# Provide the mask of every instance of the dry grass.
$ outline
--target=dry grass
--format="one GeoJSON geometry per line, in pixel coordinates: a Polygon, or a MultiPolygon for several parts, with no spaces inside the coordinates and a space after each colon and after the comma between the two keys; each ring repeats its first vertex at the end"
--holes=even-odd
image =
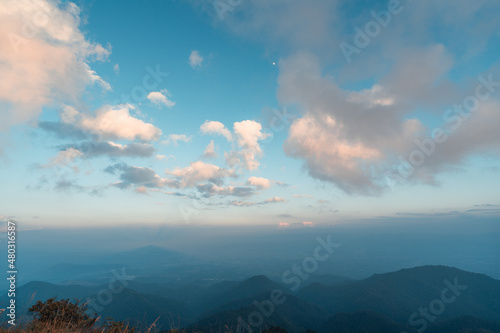
{"type": "Polygon", "coordinates": [[[69,326],[62,325],[61,323],[39,323],[35,324],[31,323],[27,323],[29,324],[12,326],[11,325],[0,327],[0,333],[158,333],[158,332],[153,325],[147,329],[141,331],[135,328],[127,326],[120,328],[112,328],[96,327],[88,329],[82,329],[80,328],[76,329],[69,326]]]}

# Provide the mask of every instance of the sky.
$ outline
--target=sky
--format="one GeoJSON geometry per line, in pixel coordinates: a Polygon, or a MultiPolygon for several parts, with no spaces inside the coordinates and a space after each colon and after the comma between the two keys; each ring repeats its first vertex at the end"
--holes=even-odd
{"type": "Polygon", "coordinates": [[[272,0],[138,0],[110,1],[2,0],[0,8],[0,220],[13,219],[33,228],[46,227],[149,225],[267,225],[285,228],[341,223],[348,221],[432,215],[441,216],[495,217],[500,215],[500,2],[493,0],[422,1],[272,0]]]}

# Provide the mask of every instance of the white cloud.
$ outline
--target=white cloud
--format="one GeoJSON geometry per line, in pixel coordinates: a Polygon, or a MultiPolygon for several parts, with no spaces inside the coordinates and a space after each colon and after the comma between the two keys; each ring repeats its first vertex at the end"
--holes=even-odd
{"type": "Polygon", "coordinates": [[[73,148],[68,148],[66,149],[58,152],[58,154],[54,157],[49,165],[45,165],[44,167],[48,167],[60,165],[61,166],[67,166],[77,158],[83,156],[83,154],[80,150],[73,148]]]}
{"type": "Polygon", "coordinates": [[[368,187],[375,186],[372,182],[369,175],[365,174],[364,163],[377,163],[381,157],[381,152],[375,148],[367,147],[361,144],[350,144],[346,141],[342,140],[335,127],[334,122],[329,126],[325,126],[326,122],[319,120],[311,116],[307,116],[295,121],[290,128],[289,136],[284,147],[285,151],[289,156],[302,158],[306,161],[309,174],[314,177],[322,180],[335,182],[338,186],[349,192],[355,191],[358,186],[363,186],[368,187]]]}
{"type": "Polygon", "coordinates": [[[251,177],[247,179],[247,184],[254,186],[260,189],[269,189],[271,186],[271,181],[268,179],[260,177],[251,177]]]}
{"type": "Polygon", "coordinates": [[[41,0],[2,0],[0,4],[0,73],[0,101],[2,105],[0,113],[0,130],[10,126],[10,125],[35,120],[42,111],[43,107],[63,104],[74,104],[87,86],[97,83],[109,91],[111,87],[90,68],[88,62],[95,60],[105,60],[111,52],[98,44],[90,43],[79,29],[79,8],[71,2],[60,6],[57,1],[41,0]]]}
{"type": "Polygon", "coordinates": [[[225,152],[224,154],[225,160],[227,165],[231,167],[242,167],[248,170],[257,170],[260,165],[258,158],[262,156],[262,151],[256,151],[249,149],[243,149],[238,151],[225,152]]]}
{"type": "Polygon", "coordinates": [[[258,141],[263,140],[269,137],[271,135],[268,133],[261,133],[262,125],[256,121],[250,120],[246,120],[241,122],[235,122],[233,126],[234,132],[236,136],[239,147],[245,149],[250,149],[256,151],[260,151],[260,147],[258,141]]]}
{"type": "Polygon", "coordinates": [[[241,122],[234,122],[233,127],[239,150],[225,153],[226,162],[230,167],[241,166],[248,170],[256,170],[260,165],[258,158],[262,157],[263,153],[258,142],[267,138],[271,135],[270,134],[262,132],[262,125],[256,121],[250,120],[246,120],[241,122]]]}
{"type": "Polygon", "coordinates": [[[93,70],[92,70],[88,64],[85,64],[86,70],[89,76],[92,83],[100,85],[102,88],[108,91],[111,91],[112,89],[109,83],[105,81],[93,70]]]}
{"type": "Polygon", "coordinates": [[[118,75],[120,71],[120,69],[119,64],[115,64],[113,67],[113,69],[115,73],[116,74],[118,75]]]}
{"type": "Polygon", "coordinates": [[[192,68],[196,68],[201,67],[204,59],[199,53],[199,51],[195,50],[193,50],[190,55],[189,58],[189,63],[192,68]]]}
{"type": "Polygon", "coordinates": [[[169,138],[161,143],[168,144],[172,144],[176,146],[177,146],[179,141],[184,142],[186,143],[191,141],[192,138],[193,137],[182,134],[171,134],[167,137],[169,138]]]}
{"type": "MultiPolygon", "coordinates": [[[[303,160],[307,171],[312,177],[332,183],[348,193],[367,195],[378,194],[389,186],[392,176],[409,172],[408,180],[430,184],[438,184],[438,174],[459,167],[470,155],[484,153],[498,155],[500,138],[491,126],[496,123],[497,115],[491,112],[498,103],[492,100],[481,101],[479,107],[467,121],[456,113],[449,114],[450,108],[465,100],[468,95],[457,97],[449,104],[442,104],[456,93],[446,78],[454,62],[443,45],[437,44],[403,54],[387,74],[381,78],[378,84],[361,91],[342,90],[335,82],[334,78],[323,75],[317,58],[304,52],[281,62],[278,95],[282,103],[296,103],[305,111],[303,117],[295,120],[291,126],[283,148],[287,155],[303,160]],[[422,107],[440,113],[443,120],[442,126],[445,133],[450,133],[450,127],[465,124],[445,142],[440,144],[433,143],[440,152],[425,157],[425,162],[414,168],[403,165],[399,158],[409,159],[419,148],[416,142],[428,142],[432,136],[432,129],[427,129],[413,114],[422,107]],[[446,113],[459,119],[455,121],[445,121],[446,113]]],[[[398,181],[405,180],[399,176],[398,181]]]]}
{"type": "Polygon", "coordinates": [[[148,192],[148,188],[144,186],[138,186],[137,188],[136,186],[135,192],[139,194],[147,194],[145,195],[149,194],[148,192]]]}
{"type": "MultiPolygon", "coordinates": [[[[280,85],[278,95],[283,103],[298,103],[305,111],[304,116],[295,120],[290,127],[288,138],[283,146],[287,155],[304,160],[307,170],[312,177],[333,183],[348,193],[369,194],[378,194],[385,186],[383,176],[386,166],[397,153],[407,151],[413,144],[414,138],[425,129],[417,119],[404,119],[403,115],[408,112],[404,104],[399,103],[391,89],[387,90],[385,86],[390,86],[390,82],[361,92],[351,92],[340,89],[331,78],[322,76],[318,60],[313,55],[303,53],[282,61],[281,72],[278,80],[280,85]]],[[[420,66],[419,71],[425,70],[420,66]]]]}
{"type": "Polygon", "coordinates": [[[130,110],[134,108],[131,104],[125,104],[123,105],[111,106],[109,105],[102,107],[96,111],[96,115],[94,116],[81,113],[72,107],[65,107],[61,113],[61,120],[63,123],[70,124],[80,129],[107,139],[114,139],[139,140],[150,141],[158,139],[162,133],[160,129],[151,124],[143,122],[142,120],[135,118],[130,115],[130,110]]]}
{"type": "Polygon", "coordinates": [[[156,93],[155,91],[151,92],[147,95],[148,100],[150,100],[154,105],[159,106],[163,105],[169,108],[173,107],[176,103],[169,99],[171,95],[168,90],[164,89],[156,93]]]}
{"type": "Polygon", "coordinates": [[[213,140],[211,140],[211,141],[207,146],[202,156],[202,158],[209,159],[213,158],[217,158],[217,154],[215,150],[215,145],[213,140]]]}
{"type": "Polygon", "coordinates": [[[302,226],[307,227],[314,227],[314,223],[310,221],[305,221],[301,223],[304,225],[302,226]]]}
{"type": "Polygon", "coordinates": [[[264,203],[277,203],[286,202],[286,199],[281,197],[275,197],[271,198],[264,200],[264,203]]]}
{"type": "Polygon", "coordinates": [[[161,161],[162,160],[167,160],[170,158],[165,155],[159,154],[158,153],[155,157],[156,159],[161,161]]]}
{"type": "Polygon", "coordinates": [[[230,131],[225,127],[225,125],[220,122],[216,121],[212,121],[206,120],[205,123],[200,126],[200,129],[203,134],[216,134],[224,136],[228,141],[232,141],[232,135],[230,131]]]}
{"type": "Polygon", "coordinates": [[[177,177],[180,183],[180,187],[192,187],[196,186],[199,182],[209,181],[217,185],[222,185],[224,178],[229,177],[234,177],[235,173],[234,172],[217,166],[212,164],[208,164],[200,161],[190,163],[190,166],[182,168],[178,168],[174,170],[167,170],[166,173],[173,176],[177,177]]]}
{"type": "Polygon", "coordinates": [[[311,195],[305,194],[293,194],[292,197],[297,198],[315,198],[311,195]]]}
{"type": "Polygon", "coordinates": [[[227,203],[230,205],[240,207],[248,207],[257,205],[259,203],[251,202],[236,201],[232,201],[227,203]]]}

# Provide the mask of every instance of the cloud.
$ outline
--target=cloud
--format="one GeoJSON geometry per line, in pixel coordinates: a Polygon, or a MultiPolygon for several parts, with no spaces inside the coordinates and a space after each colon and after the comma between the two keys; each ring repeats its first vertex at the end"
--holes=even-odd
{"type": "Polygon", "coordinates": [[[190,65],[193,69],[201,67],[204,59],[199,53],[197,50],[193,50],[190,55],[189,58],[189,63],[190,65]]]}
{"type": "MultiPolygon", "coordinates": [[[[279,96],[282,103],[298,103],[304,110],[303,116],[295,120],[290,127],[288,137],[284,144],[284,151],[289,156],[303,160],[307,171],[312,177],[334,184],[349,194],[376,195],[388,187],[388,178],[406,168],[410,170],[406,181],[430,184],[438,184],[437,176],[441,173],[458,168],[475,154],[487,154],[500,155],[500,135],[493,124],[500,123],[499,109],[500,103],[492,99],[479,101],[477,108],[469,115],[461,115],[456,106],[464,105],[474,94],[464,94],[445,107],[434,110],[433,106],[439,105],[450,96],[448,82],[445,78],[450,68],[452,61],[442,45],[432,45],[402,58],[376,85],[362,91],[350,91],[341,89],[333,78],[322,75],[317,59],[309,54],[300,54],[283,61],[279,78],[279,96]],[[430,113],[439,111],[442,122],[439,127],[427,128],[415,116],[415,109],[430,107],[430,113]],[[408,167],[401,163],[401,159],[410,160],[417,153],[424,158],[419,165],[408,167]],[[445,134],[446,138],[441,144],[433,140],[435,129],[445,134]],[[424,142],[433,151],[425,155],[421,147],[424,142]]],[[[474,93],[479,86],[486,93],[488,88],[481,86],[480,80],[470,89],[474,93]]],[[[489,75],[483,75],[485,81],[489,75]]]]}
{"type": "Polygon", "coordinates": [[[139,186],[135,188],[135,192],[139,194],[145,194],[145,195],[149,194],[148,192],[148,188],[144,186],[139,186]]]}
{"type": "Polygon", "coordinates": [[[217,154],[215,150],[215,145],[213,140],[211,140],[211,141],[207,146],[202,156],[202,158],[207,159],[212,159],[217,158],[217,154]]]}
{"type": "Polygon", "coordinates": [[[264,200],[264,203],[280,203],[288,201],[284,198],[280,197],[274,197],[272,198],[271,198],[264,200]]]}
{"type": "Polygon", "coordinates": [[[480,155],[492,157],[500,157],[500,131],[498,131],[498,125],[500,122],[500,102],[495,100],[486,100],[479,103],[477,109],[472,111],[470,115],[466,112],[464,117],[460,116],[460,112],[452,112],[451,108],[445,111],[453,121],[447,123],[437,128],[448,134],[447,138],[443,143],[438,143],[432,139],[431,135],[425,138],[420,138],[420,146],[423,144],[427,145],[431,152],[429,155],[423,154],[422,149],[416,143],[404,154],[404,158],[408,160],[413,153],[419,151],[424,157],[423,164],[414,166],[414,172],[409,178],[425,183],[432,184],[437,184],[436,178],[438,174],[456,169],[466,164],[471,157],[480,155]]]}
{"type": "Polygon", "coordinates": [[[113,67],[113,69],[116,75],[118,75],[120,71],[120,69],[119,64],[115,64],[113,67]]]}
{"type": "Polygon", "coordinates": [[[271,186],[271,180],[265,178],[257,177],[251,177],[247,179],[247,184],[254,186],[259,189],[269,189],[271,186]]]}
{"type": "Polygon", "coordinates": [[[198,191],[207,197],[218,195],[223,196],[228,196],[247,197],[255,194],[255,190],[251,187],[233,186],[219,186],[213,183],[202,184],[197,186],[198,191]]]}
{"type": "MultiPolygon", "coordinates": [[[[226,203],[229,205],[240,207],[249,207],[254,206],[265,205],[273,203],[279,203],[286,202],[287,200],[283,198],[279,197],[273,197],[260,202],[249,202],[237,201],[233,201],[226,203]]],[[[252,189],[247,187],[242,190],[243,188],[240,187],[241,192],[239,196],[246,196],[253,195],[254,193],[252,189]]],[[[279,216],[282,217],[290,217],[292,216],[287,214],[283,214],[279,216]]]]}
{"type": "Polygon", "coordinates": [[[227,203],[229,205],[240,207],[248,207],[257,205],[259,203],[251,202],[236,201],[232,201],[227,203]]]}
{"type": "Polygon", "coordinates": [[[150,92],[147,96],[148,100],[150,100],[154,105],[159,106],[163,105],[169,108],[173,107],[176,103],[171,100],[168,98],[172,95],[165,89],[162,90],[158,92],[150,92]]]}
{"type": "Polygon", "coordinates": [[[363,91],[359,93],[341,90],[331,78],[322,76],[318,60],[309,53],[303,53],[283,61],[280,72],[278,96],[283,103],[298,103],[305,110],[303,117],[296,119],[290,127],[289,134],[284,146],[285,153],[289,156],[304,160],[307,171],[314,178],[333,183],[346,192],[366,195],[379,193],[385,186],[381,178],[387,163],[398,153],[403,152],[413,145],[413,140],[425,130],[417,119],[405,119],[403,116],[410,111],[397,102],[393,94],[385,91],[384,87],[373,87],[369,92],[363,91]]]}
{"type": "Polygon", "coordinates": [[[180,189],[191,188],[196,188],[204,198],[217,195],[222,196],[248,197],[256,193],[254,187],[240,186],[224,186],[224,180],[228,177],[235,177],[234,171],[227,170],[201,161],[191,163],[189,167],[175,169],[171,171],[167,169],[166,174],[173,176],[172,178],[162,178],[152,169],[144,167],[132,166],[125,163],[118,163],[107,167],[104,171],[108,173],[118,175],[120,181],[111,185],[122,189],[126,189],[135,186],[135,191],[141,194],[153,192],[159,192],[181,196],[185,196],[185,194],[174,192],[165,192],[160,189],[167,187],[180,189]]]}
{"type": "MultiPolygon", "coordinates": [[[[402,2],[403,12],[393,16],[389,25],[381,27],[381,32],[374,37],[352,57],[352,64],[348,64],[339,46],[341,42],[348,42],[354,45],[355,27],[363,28],[367,22],[374,21],[372,6],[345,6],[345,2],[324,0],[313,1],[257,0],[241,4],[223,15],[223,22],[234,34],[258,40],[268,48],[286,49],[291,56],[280,61],[278,100],[282,105],[296,105],[303,114],[302,118],[295,120],[284,146],[287,155],[303,161],[305,169],[314,178],[330,183],[351,194],[376,195],[388,188],[386,172],[397,166],[399,156],[407,157],[415,148],[415,140],[425,140],[433,129],[423,126],[437,114],[441,114],[468,95],[475,87],[467,81],[494,61],[487,60],[481,69],[467,64],[491,54],[491,37],[499,39],[500,21],[490,14],[500,9],[500,2],[458,0],[453,8],[439,1],[402,2]],[[432,26],[421,22],[436,22],[432,26]]],[[[491,154],[498,157],[498,140],[490,125],[497,122],[497,115],[490,113],[496,103],[490,100],[482,105],[446,143],[439,145],[439,152],[426,158],[424,165],[418,167],[409,181],[438,184],[437,175],[448,170],[455,170],[476,155],[491,154]]],[[[238,151],[225,154],[228,165],[235,165],[244,158],[238,151]]],[[[253,162],[257,152],[246,156],[247,164],[257,167],[253,162]]],[[[205,0],[206,9],[216,15],[210,2],[205,0]]],[[[379,10],[387,4],[380,3],[379,10]]]]}
{"type": "Polygon", "coordinates": [[[88,139],[91,135],[73,125],[60,122],[49,122],[43,121],[38,123],[38,127],[47,132],[55,134],[57,138],[64,139],[68,139],[83,140],[88,139]]]}
{"type": "Polygon", "coordinates": [[[60,6],[57,1],[42,0],[5,0],[0,3],[0,61],[0,110],[0,131],[11,125],[35,120],[42,111],[42,107],[58,105],[62,103],[71,104],[77,101],[84,90],[95,82],[110,91],[110,86],[89,67],[88,62],[106,60],[111,51],[95,43],[88,41],[80,30],[79,9],[75,4],[70,2],[60,6]]]}
{"type": "Polygon", "coordinates": [[[233,126],[239,148],[248,149],[256,151],[260,151],[260,147],[258,141],[268,138],[270,134],[261,132],[262,128],[261,124],[255,121],[251,120],[247,120],[240,122],[235,122],[233,126]]]}
{"type": "Polygon", "coordinates": [[[241,166],[247,170],[256,170],[261,165],[257,158],[261,157],[261,153],[256,154],[256,152],[249,149],[243,149],[243,150],[227,152],[224,153],[225,160],[227,165],[233,168],[241,166]]]}
{"type": "Polygon", "coordinates": [[[179,187],[179,184],[175,180],[162,178],[152,169],[143,167],[131,166],[125,163],[120,163],[106,167],[104,171],[111,174],[119,173],[119,179],[122,180],[114,185],[120,188],[127,188],[132,185],[136,185],[143,186],[147,188],[161,188],[166,186],[175,187],[179,187]]]}
{"type": "Polygon", "coordinates": [[[206,120],[205,123],[200,126],[200,129],[203,134],[215,134],[224,136],[228,141],[232,141],[232,135],[230,131],[225,127],[225,125],[220,122],[216,121],[212,121],[206,120]]]}
{"type": "Polygon", "coordinates": [[[151,124],[145,122],[130,115],[130,110],[134,109],[133,105],[127,104],[113,106],[107,105],[102,107],[97,110],[95,116],[81,113],[71,106],[66,106],[61,113],[61,121],[66,124],[71,125],[83,131],[85,131],[106,139],[113,139],[136,140],[150,141],[157,140],[163,132],[151,124]]]}
{"type": "Polygon", "coordinates": [[[112,89],[109,83],[105,81],[93,70],[92,70],[88,64],[85,64],[86,70],[90,79],[93,84],[97,84],[107,91],[111,91],[112,89]]]}
{"type": "Polygon", "coordinates": [[[178,180],[181,187],[195,187],[198,183],[208,181],[211,183],[218,185],[222,185],[225,177],[234,177],[235,175],[234,171],[228,170],[217,166],[212,164],[208,164],[200,161],[190,163],[190,166],[183,168],[178,168],[174,170],[167,170],[166,173],[175,176],[178,180]]]}
{"type": "MultiPolygon", "coordinates": [[[[56,166],[67,166],[75,160],[76,158],[81,157],[84,155],[80,150],[73,148],[67,148],[63,150],[58,152],[56,156],[52,159],[50,163],[46,165],[41,166],[45,168],[56,166]]],[[[79,169],[75,167],[73,169],[76,173],[79,169]]]]}
{"type": "Polygon", "coordinates": [[[192,138],[193,137],[182,134],[171,134],[167,137],[169,138],[161,143],[167,144],[172,144],[176,146],[177,146],[179,141],[184,142],[186,143],[191,141],[192,138]]]}
{"type": "Polygon", "coordinates": [[[297,1],[281,0],[270,1],[262,0],[257,0],[246,2],[235,7],[238,12],[227,10],[222,16],[214,10],[213,1],[205,0],[207,7],[207,12],[212,12],[218,20],[222,20],[235,34],[266,43],[269,48],[283,47],[287,49],[313,49],[317,50],[330,49],[338,45],[334,32],[338,26],[339,17],[337,8],[340,1],[336,0],[301,0],[297,1]]]}
{"type": "Polygon", "coordinates": [[[174,159],[176,158],[172,155],[166,156],[167,155],[157,154],[155,157],[156,159],[162,161],[160,160],[164,160],[166,161],[170,159],[170,158],[174,159]]]}
{"type": "Polygon", "coordinates": [[[258,141],[267,139],[271,134],[262,132],[262,125],[256,121],[250,120],[246,120],[241,122],[235,122],[233,125],[234,132],[239,150],[229,152],[225,154],[226,163],[231,167],[241,166],[248,170],[256,170],[260,165],[258,158],[262,157],[263,153],[258,141]]]}
{"type": "Polygon", "coordinates": [[[84,190],[84,188],[75,181],[73,180],[61,179],[55,182],[54,190],[61,192],[72,192],[70,191],[80,192],[84,190]]]}
{"type": "Polygon", "coordinates": [[[83,158],[92,158],[101,156],[118,157],[149,157],[153,156],[155,149],[153,145],[145,143],[138,143],[122,144],[111,142],[113,141],[96,142],[88,141],[90,142],[85,142],[75,145],[68,145],[66,149],[72,149],[74,148],[78,150],[83,158]]]}
{"type": "Polygon", "coordinates": [[[284,222],[280,222],[278,225],[279,228],[286,228],[290,227],[290,223],[284,222]]]}
{"type": "Polygon", "coordinates": [[[311,195],[305,194],[293,194],[292,197],[297,198],[315,198],[311,195]]]}

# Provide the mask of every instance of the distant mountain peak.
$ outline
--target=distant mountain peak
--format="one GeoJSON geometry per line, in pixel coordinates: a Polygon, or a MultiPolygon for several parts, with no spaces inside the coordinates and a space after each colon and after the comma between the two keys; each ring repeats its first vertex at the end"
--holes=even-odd
{"type": "Polygon", "coordinates": [[[244,282],[273,282],[267,276],[263,275],[255,275],[243,281],[244,282]]]}

